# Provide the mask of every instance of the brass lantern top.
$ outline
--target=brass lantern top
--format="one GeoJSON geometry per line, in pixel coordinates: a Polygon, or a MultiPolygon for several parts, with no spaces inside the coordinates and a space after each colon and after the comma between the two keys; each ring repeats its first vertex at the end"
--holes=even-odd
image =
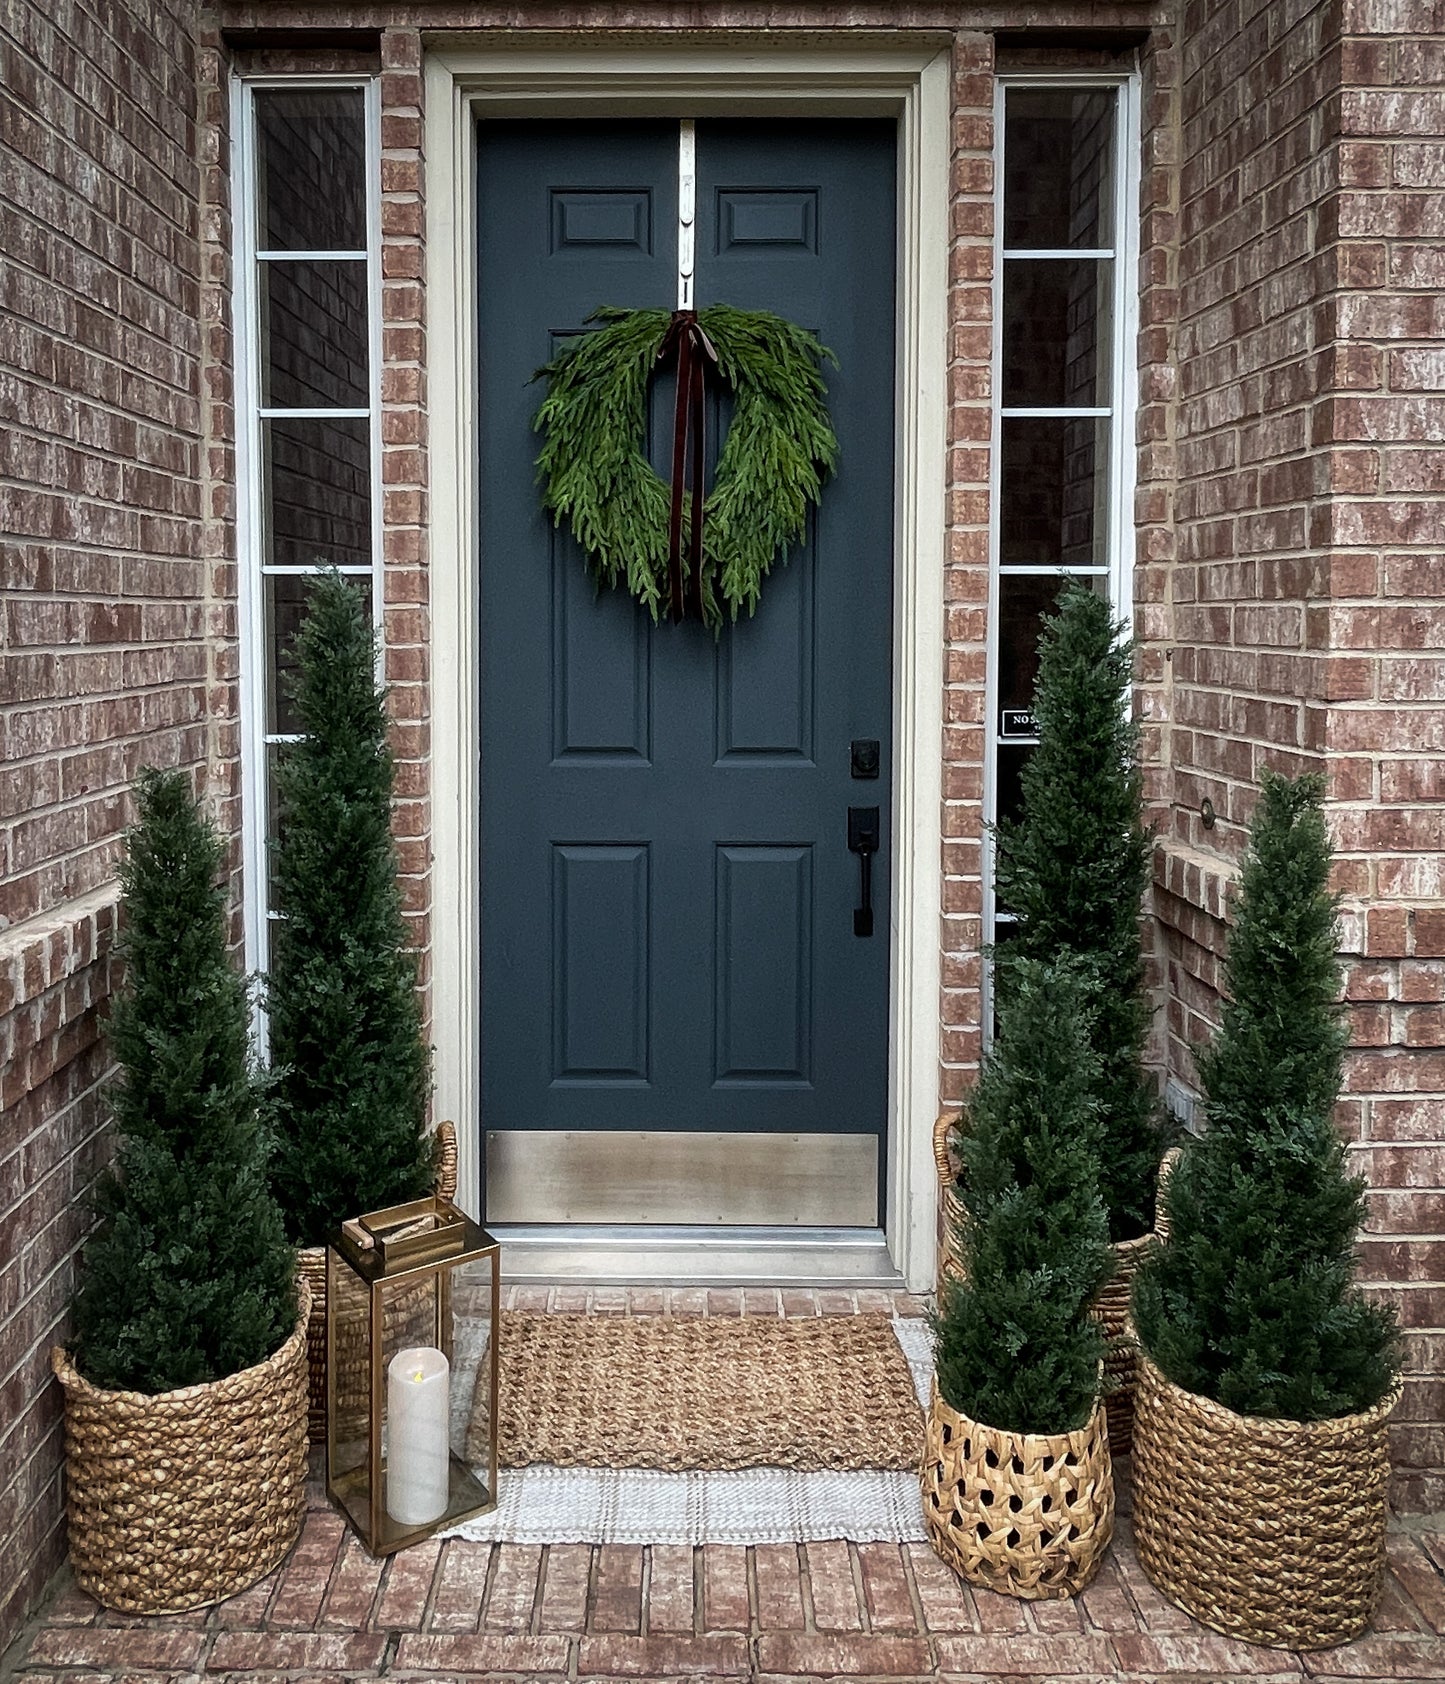
{"type": "Polygon", "coordinates": [[[373,1212],[347,1222],[333,1235],[332,1243],[355,1272],[371,1284],[442,1264],[452,1268],[499,1250],[499,1243],[446,1197],[433,1195],[373,1212]]]}

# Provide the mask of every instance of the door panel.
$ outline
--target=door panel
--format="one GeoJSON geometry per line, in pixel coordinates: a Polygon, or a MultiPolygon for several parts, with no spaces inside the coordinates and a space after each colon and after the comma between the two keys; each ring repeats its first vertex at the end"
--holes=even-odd
{"type": "Polygon", "coordinates": [[[648,851],[645,845],[553,845],[551,924],[553,961],[552,1018],[554,1029],[553,1085],[641,1084],[649,1079],[649,960],[648,851]]]}
{"type": "MultiPolygon", "coordinates": [[[[798,551],[769,575],[757,615],[715,636],[697,622],[657,626],[623,593],[597,593],[571,535],[551,528],[535,489],[537,369],[598,304],[671,306],[676,296],[677,123],[500,121],[479,126],[482,1032],[483,1123],[509,1184],[486,1204],[495,1219],[565,1133],[570,1163],[586,1162],[585,1139],[612,1140],[605,1174],[636,1190],[652,1140],[651,1220],[739,1220],[745,1186],[787,1166],[788,1185],[807,1189],[798,1164],[827,1161],[827,1140],[866,1135],[881,1145],[887,1088],[889,859],[874,861],[875,935],[853,935],[860,862],[846,847],[848,805],[877,805],[888,836],[891,696],[894,126],[879,122],[698,123],[697,300],[773,310],[817,331],[841,360],[826,378],[843,460],[798,551]],[[656,1135],[689,1134],[700,1143],[736,1135],[732,1200],[687,1185],[689,1153],[657,1154],[656,1135]],[[864,783],[849,778],[849,743],[859,736],[881,742],[881,777],[864,783]]],[[[654,466],[667,473],[672,399],[666,374],[653,383],[650,435],[654,466]]],[[[825,1220],[801,1193],[791,1220],[825,1220]]],[[[857,1184],[835,1203],[860,1221],[857,1184]]],[[[881,1185],[861,1205],[876,1211],[881,1185]]]]}
{"type": "Polygon", "coordinates": [[[718,642],[715,686],[718,725],[717,758],[740,764],[752,759],[781,759],[812,764],[815,758],[814,722],[816,613],[812,587],[813,557],[811,543],[781,569],[774,569],[766,585],[767,610],[746,623],[746,635],[726,635],[718,642]]]}
{"type": "Polygon", "coordinates": [[[643,766],[651,759],[651,642],[645,617],[635,614],[610,614],[604,609],[591,578],[580,564],[575,547],[558,532],[551,533],[552,597],[550,671],[552,680],[553,766],[572,759],[594,764],[633,762],[643,766]]]}
{"type": "Polygon", "coordinates": [[[717,1085],[809,1084],[811,1076],[813,945],[812,847],[776,844],[755,846],[719,846],[716,851],[716,1048],[713,1079],[717,1085]]]}

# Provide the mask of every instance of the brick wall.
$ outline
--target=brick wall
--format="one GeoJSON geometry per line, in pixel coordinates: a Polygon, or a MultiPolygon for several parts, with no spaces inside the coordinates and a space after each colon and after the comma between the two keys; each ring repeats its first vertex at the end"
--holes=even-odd
{"type": "Polygon", "coordinates": [[[1397,1501],[1412,1509],[1445,1504],[1445,1392],[1438,1378],[1445,1355],[1445,1106],[1445,893],[1439,857],[1445,834],[1445,623],[1438,553],[1445,528],[1442,374],[1438,288],[1445,276],[1445,227],[1437,188],[1445,182],[1445,49],[1428,5],[1320,5],[1230,0],[1189,8],[1176,92],[1169,64],[1155,60],[1156,120],[1177,96],[1182,144],[1177,249],[1177,318],[1154,331],[1177,335],[1177,397],[1158,424],[1173,426],[1178,467],[1171,536],[1165,484],[1147,509],[1165,523],[1157,542],[1176,545],[1160,625],[1169,658],[1163,705],[1171,801],[1155,871],[1167,976],[1169,1068],[1191,1081],[1191,1050],[1215,1018],[1228,889],[1261,766],[1326,773],[1344,904],[1344,955],[1354,1040],[1339,1117],[1370,1186],[1363,1275],[1397,1304],[1407,1333],[1406,1394],[1394,1435],[1397,1501]],[[1206,798],[1218,814],[1212,830],[1199,816],[1206,798]]]}
{"type": "Polygon", "coordinates": [[[100,1085],[107,1069],[97,1021],[109,991],[115,860],[130,777],[142,762],[196,767],[199,784],[214,782],[228,752],[222,654],[208,639],[208,579],[202,536],[205,520],[196,73],[188,0],[138,0],[100,15],[81,8],[10,7],[0,25],[0,518],[4,591],[0,648],[0,1058],[4,1069],[0,1142],[0,1648],[61,1557],[60,1398],[49,1377],[48,1348],[62,1334],[88,1191],[105,1151],[100,1085]]]}

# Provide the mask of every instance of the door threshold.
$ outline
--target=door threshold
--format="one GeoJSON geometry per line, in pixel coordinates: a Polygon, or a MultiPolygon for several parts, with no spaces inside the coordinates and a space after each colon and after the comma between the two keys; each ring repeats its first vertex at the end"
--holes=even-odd
{"type": "Polygon", "coordinates": [[[508,1225],[490,1228],[501,1244],[501,1273],[507,1283],[556,1284],[774,1286],[904,1290],[904,1280],[891,1259],[881,1229],[812,1227],[615,1225],[508,1225]]]}

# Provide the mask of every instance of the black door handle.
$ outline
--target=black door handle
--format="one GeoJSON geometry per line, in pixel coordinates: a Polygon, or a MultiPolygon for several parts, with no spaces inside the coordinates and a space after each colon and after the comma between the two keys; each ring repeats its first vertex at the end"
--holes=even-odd
{"type": "Polygon", "coordinates": [[[880,808],[875,807],[849,807],[848,812],[848,848],[860,856],[860,902],[853,915],[854,934],[858,937],[870,937],[873,932],[873,915],[871,902],[872,882],[872,860],[880,846],[880,808]]]}

